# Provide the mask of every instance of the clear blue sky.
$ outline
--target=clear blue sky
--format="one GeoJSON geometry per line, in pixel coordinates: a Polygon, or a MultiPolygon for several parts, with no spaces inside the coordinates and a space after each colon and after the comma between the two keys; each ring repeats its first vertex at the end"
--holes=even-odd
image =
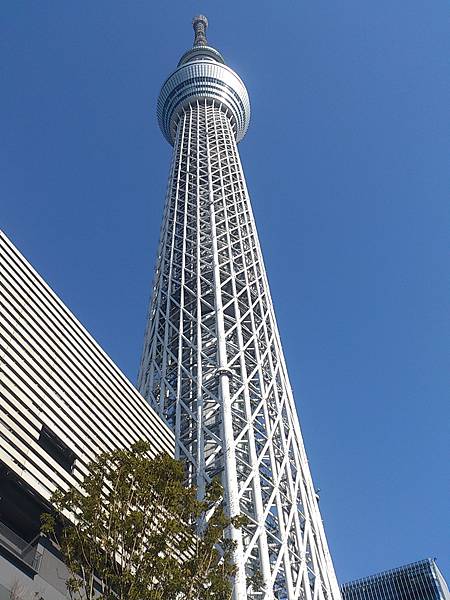
{"type": "Polygon", "coordinates": [[[448,578],[450,571],[448,535],[449,305],[450,14],[447,0],[239,1],[118,1],[7,0],[3,2],[0,41],[0,225],[132,381],[136,378],[171,152],[156,126],[155,105],[160,85],[192,41],[191,16],[202,11],[210,18],[209,38],[246,82],[252,100],[252,124],[240,147],[258,225],[278,319],[316,485],[321,488],[321,508],[340,582],[433,555],[448,578]]]}

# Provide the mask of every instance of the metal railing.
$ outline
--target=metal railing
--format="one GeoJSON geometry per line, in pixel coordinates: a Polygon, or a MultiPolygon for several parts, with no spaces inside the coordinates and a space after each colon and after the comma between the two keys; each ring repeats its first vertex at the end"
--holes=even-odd
{"type": "Polygon", "coordinates": [[[0,521],[0,545],[2,546],[17,557],[26,564],[31,567],[34,571],[38,572],[39,570],[42,554],[38,549],[39,538],[41,537],[39,532],[29,543],[9,528],[7,525],[0,521]]]}

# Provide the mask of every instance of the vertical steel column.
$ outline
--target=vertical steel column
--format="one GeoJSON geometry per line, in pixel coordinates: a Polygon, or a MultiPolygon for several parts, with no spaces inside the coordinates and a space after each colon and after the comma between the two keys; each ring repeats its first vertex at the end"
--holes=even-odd
{"type": "MultiPolygon", "coordinates": [[[[214,195],[212,180],[210,144],[214,139],[214,131],[210,133],[207,115],[206,120],[206,147],[208,179],[211,232],[215,310],[217,334],[217,376],[219,380],[219,400],[222,410],[222,429],[224,473],[224,487],[226,507],[230,517],[235,517],[240,515],[234,441],[230,391],[230,379],[232,372],[228,366],[222,296],[219,257],[217,243],[215,204],[217,200],[214,195]]],[[[236,544],[234,560],[237,566],[233,594],[234,600],[239,600],[246,597],[245,574],[245,566],[243,558],[242,536],[240,531],[231,525],[230,530],[231,538],[236,544]]],[[[206,99],[203,104],[206,116],[209,108],[206,99]]],[[[214,106],[210,110],[214,121],[214,106]]]]}

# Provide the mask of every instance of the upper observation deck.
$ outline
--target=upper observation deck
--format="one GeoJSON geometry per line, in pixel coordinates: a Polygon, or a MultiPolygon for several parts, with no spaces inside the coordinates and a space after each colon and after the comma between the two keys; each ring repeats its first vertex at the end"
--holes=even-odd
{"type": "Polygon", "coordinates": [[[164,83],[158,98],[157,109],[158,122],[163,134],[169,143],[173,145],[176,133],[176,127],[179,115],[189,104],[206,99],[217,102],[227,111],[233,124],[237,142],[243,138],[247,130],[250,120],[250,105],[248,93],[243,82],[237,74],[226,65],[220,52],[207,44],[206,31],[208,23],[206,17],[200,15],[193,19],[193,24],[195,35],[193,47],[182,56],[175,71],[170,75],[164,83]]]}

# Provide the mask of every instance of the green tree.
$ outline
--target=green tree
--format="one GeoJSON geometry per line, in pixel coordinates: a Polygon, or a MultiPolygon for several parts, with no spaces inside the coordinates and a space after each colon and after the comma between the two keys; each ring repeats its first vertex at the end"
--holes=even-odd
{"type": "MultiPolygon", "coordinates": [[[[228,600],[231,596],[231,578],[235,571],[232,561],[233,543],[224,537],[224,531],[232,522],[224,514],[222,506],[222,487],[217,480],[209,486],[204,501],[197,500],[195,488],[183,486],[184,473],[182,464],[163,453],[152,460],[148,455],[149,445],[139,441],[129,449],[102,454],[92,464],[81,488],[72,488],[65,492],[58,491],[53,494],[52,502],[56,510],[55,515],[45,514],[42,519],[42,531],[59,546],[70,574],[67,584],[71,599],[132,600],[228,600]]],[[[233,520],[233,526],[240,526],[239,520],[233,520]]]]}

